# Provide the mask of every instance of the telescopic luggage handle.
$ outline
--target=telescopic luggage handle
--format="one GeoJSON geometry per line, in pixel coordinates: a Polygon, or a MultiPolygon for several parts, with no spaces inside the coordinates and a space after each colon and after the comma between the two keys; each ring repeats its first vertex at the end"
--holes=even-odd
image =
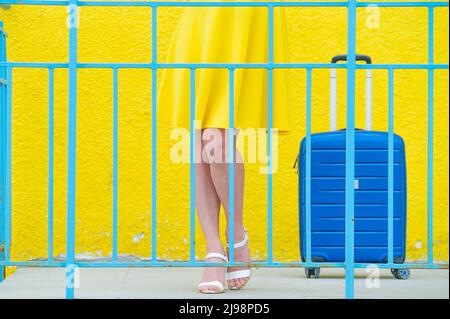
{"type": "MultiPolygon", "coordinates": [[[[337,70],[332,68],[331,73],[331,82],[330,105],[330,131],[337,131],[337,70]]],[[[372,128],[372,102],[373,98],[372,94],[372,88],[373,84],[372,77],[372,70],[368,68],[367,72],[366,85],[366,129],[370,131],[372,128]]],[[[336,56],[332,59],[332,63],[335,64],[348,61],[348,55],[340,55],[336,56]]],[[[365,55],[357,55],[356,58],[357,61],[364,62],[368,64],[372,64],[372,57],[365,55]]]]}
{"type": "MultiPolygon", "coordinates": [[[[364,55],[356,55],[356,61],[363,62],[365,62],[370,65],[371,63],[372,65],[372,59],[370,56],[364,55]]],[[[332,63],[335,64],[339,62],[347,62],[348,60],[348,55],[339,55],[337,56],[336,56],[332,59],[332,63]]]]}

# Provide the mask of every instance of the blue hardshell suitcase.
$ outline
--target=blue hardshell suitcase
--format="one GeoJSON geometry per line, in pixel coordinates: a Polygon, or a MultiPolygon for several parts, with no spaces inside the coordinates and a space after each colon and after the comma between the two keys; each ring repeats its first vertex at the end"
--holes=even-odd
{"type": "MultiPolygon", "coordinates": [[[[332,70],[332,93],[331,132],[312,135],[311,179],[311,249],[313,262],[345,262],[345,220],[346,154],[346,131],[336,131],[335,104],[335,72],[332,70]]],[[[387,263],[388,253],[388,133],[371,131],[371,96],[368,100],[367,118],[367,130],[356,131],[355,186],[355,263],[387,263]]],[[[401,136],[395,135],[394,150],[394,262],[399,264],[404,263],[406,252],[407,188],[407,178],[405,144],[401,136]]],[[[300,222],[300,244],[302,261],[306,261],[306,138],[301,143],[299,158],[299,200],[300,222]]],[[[399,279],[408,279],[409,269],[398,270],[393,268],[392,273],[399,279]]],[[[305,269],[308,277],[319,277],[320,269],[305,269]]],[[[368,95],[371,95],[371,73],[368,73],[368,95]]],[[[370,64],[371,60],[363,59],[370,64]]],[[[335,58],[334,62],[340,60],[335,58]]]]}

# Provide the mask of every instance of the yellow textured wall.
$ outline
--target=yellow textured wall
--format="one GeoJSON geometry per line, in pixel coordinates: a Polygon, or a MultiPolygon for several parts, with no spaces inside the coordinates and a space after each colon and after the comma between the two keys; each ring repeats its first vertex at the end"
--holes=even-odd
{"type": "MultiPolygon", "coordinates": [[[[16,69],[14,73],[12,233],[12,255],[17,261],[47,256],[47,72],[43,70],[16,69]]],[[[77,204],[76,253],[96,257],[111,254],[112,202],[112,79],[110,70],[80,70],[79,76],[77,204]]],[[[119,253],[149,257],[151,235],[151,73],[143,70],[122,70],[120,74],[120,142],[119,253]]],[[[406,139],[408,158],[409,214],[408,225],[408,260],[420,260],[426,257],[426,222],[427,74],[423,71],[397,71],[396,76],[396,132],[406,139]]],[[[80,9],[79,58],[82,62],[149,62],[151,54],[150,10],[145,8],[98,8],[84,7],[80,9]]],[[[305,71],[291,71],[291,105],[294,128],[288,135],[280,136],[279,171],[274,177],[274,257],[280,261],[299,260],[297,192],[297,176],[292,168],[300,141],[305,133],[305,71]]],[[[358,10],[358,52],[373,56],[375,63],[427,63],[427,13],[425,9],[404,8],[400,9],[381,9],[380,26],[374,29],[367,26],[368,13],[363,9],[358,10]]],[[[0,17],[9,35],[7,44],[9,61],[67,61],[68,39],[66,24],[66,9],[62,7],[14,6],[8,10],[0,10],[0,17]]],[[[171,145],[168,128],[159,127],[158,249],[160,258],[183,259],[189,256],[189,166],[170,164],[168,153],[171,145]]],[[[290,61],[305,62],[328,62],[332,56],[346,52],[346,9],[291,8],[287,10],[290,61]]],[[[448,261],[448,186],[449,181],[448,166],[448,71],[436,71],[435,238],[436,260],[448,261]]],[[[54,234],[55,255],[65,253],[67,126],[67,70],[57,70],[55,76],[55,208],[54,234]]],[[[264,259],[266,255],[266,176],[259,174],[259,165],[247,165],[245,209],[245,220],[251,236],[251,244],[255,258],[264,259]]],[[[329,73],[325,70],[314,71],[313,102],[313,128],[316,132],[328,130],[329,73]]],[[[375,129],[387,130],[387,72],[375,71],[375,129]]],[[[159,9],[159,58],[163,59],[181,11],[177,8],[159,9]]],[[[448,63],[448,8],[436,9],[436,63],[448,63]]],[[[364,127],[364,72],[358,75],[358,127],[364,127]]],[[[345,128],[345,73],[340,71],[339,106],[341,111],[339,125],[345,128]]],[[[203,257],[203,240],[197,227],[198,256],[203,257]]]]}

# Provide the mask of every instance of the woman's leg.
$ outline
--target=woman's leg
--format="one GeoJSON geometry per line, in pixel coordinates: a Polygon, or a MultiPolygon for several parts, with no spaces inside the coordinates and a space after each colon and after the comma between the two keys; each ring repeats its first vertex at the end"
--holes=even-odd
{"type": "MultiPolygon", "coordinates": [[[[207,253],[220,253],[224,254],[224,249],[220,240],[219,225],[220,201],[215,189],[211,176],[209,165],[198,158],[201,152],[197,152],[196,177],[196,205],[199,221],[206,240],[207,248],[207,253]]],[[[223,268],[207,268],[204,273],[202,280],[202,282],[207,282],[220,281],[224,283],[225,269],[223,268]]],[[[201,291],[212,290],[217,291],[217,287],[211,286],[213,287],[202,287],[201,291]]],[[[223,262],[221,259],[210,259],[209,262],[223,262]]],[[[201,147],[201,151],[203,148],[203,142],[202,145],[198,145],[195,147],[201,147]]],[[[202,132],[198,130],[197,134],[202,134],[202,132]]],[[[196,140],[202,140],[197,138],[196,140]]]]}
{"type": "MultiPolygon", "coordinates": [[[[226,213],[226,217],[229,225],[229,213],[230,209],[229,196],[229,150],[228,137],[229,131],[224,129],[215,129],[215,134],[208,132],[209,136],[214,135],[216,140],[210,143],[215,144],[214,150],[221,150],[221,154],[212,154],[208,152],[212,180],[214,184],[217,193],[224,207],[226,213]]],[[[243,221],[244,182],[245,178],[245,173],[242,155],[239,152],[236,147],[236,138],[232,142],[234,146],[235,160],[234,158],[235,180],[234,209],[234,242],[237,243],[243,241],[245,236],[245,229],[243,221]]],[[[242,262],[251,262],[251,257],[249,248],[247,244],[245,247],[235,249],[235,260],[242,262]]],[[[241,278],[230,281],[230,287],[239,288],[246,284],[248,279],[241,278]]],[[[247,269],[245,266],[238,268],[229,268],[229,272],[247,269]]],[[[229,235],[229,231],[227,226],[227,239],[229,235]]]]}

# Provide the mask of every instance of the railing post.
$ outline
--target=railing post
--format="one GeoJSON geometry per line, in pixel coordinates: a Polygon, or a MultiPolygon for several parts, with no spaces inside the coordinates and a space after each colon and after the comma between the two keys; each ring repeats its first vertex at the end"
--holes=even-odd
{"type": "Polygon", "coordinates": [[[48,244],[48,250],[47,257],[49,262],[53,262],[54,258],[53,257],[53,237],[54,215],[54,68],[50,67],[48,70],[48,138],[48,201],[47,199],[48,207],[48,224],[47,228],[48,244]]]}
{"type": "MultiPolygon", "coordinates": [[[[4,230],[5,210],[5,194],[6,182],[5,177],[6,173],[5,160],[6,154],[5,150],[6,140],[6,133],[5,129],[6,125],[6,118],[5,114],[6,106],[6,88],[7,84],[5,68],[1,67],[0,70],[0,261],[5,260],[5,234],[4,230]]],[[[0,62],[6,62],[6,51],[5,34],[3,30],[3,22],[0,20],[0,62]]],[[[0,283],[5,279],[5,268],[0,266],[0,283]]]]}
{"type": "MultiPolygon", "coordinates": [[[[434,263],[434,217],[434,87],[435,89],[434,80],[434,69],[430,68],[428,71],[428,158],[427,171],[428,169],[427,178],[427,221],[428,261],[429,265],[434,263]]],[[[430,6],[428,9],[428,61],[429,65],[434,64],[434,7],[430,6]]]]}
{"type": "Polygon", "coordinates": [[[348,79],[347,100],[347,116],[346,151],[346,198],[345,221],[345,247],[346,294],[346,298],[350,299],[354,299],[354,236],[355,190],[355,186],[354,182],[355,178],[355,116],[356,64],[356,23],[357,0],[349,0],[348,7],[348,54],[347,75],[348,79]]]}
{"type": "MultiPolygon", "coordinates": [[[[11,225],[11,160],[12,132],[11,128],[12,120],[12,67],[8,66],[0,69],[0,77],[2,82],[0,85],[1,89],[0,106],[0,159],[0,205],[0,261],[10,261],[11,225]]],[[[3,23],[0,22],[1,37],[0,42],[0,61],[6,61],[6,35],[3,29],[3,23]]],[[[0,282],[5,279],[4,267],[0,267],[0,282]]]]}
{"type": "Polygon", "coordinates": [[[394,198],[395,185],[394,181],[395,177],[395,146],[394,123],[394,69],[390,68],[388,72],[389,84],[389,100],[388,104],[389,112],[389,118],[388,149],[388,264],[393,265],[394,263],[394,204],[395,196],[394,198]]]}
{"type": "Polygon", "coordinates": [[[235,142],[235,135],[234,137],[235,129],[235,69],[230,67],[229,72],[229,130],[228,134],[229,152],[229,221],[228,225],[229,229],[229,261],[232,265],[235,261],[235,248],[234,250],[235,242],[234,232],[235,226],[235,152],[234,148],[235,142]]]}
{"type": "Polygon", "coordinates": [[[309,264],[313,262],[312,257],[312,224],[311,220],[312,206],[312,198],[311,194],[312,184],[312,170],[311,172],[312,164],[312,69],[308,67],[307,72],[307,77],[306,112],[306,119],[307,117],[306,126],[306,214],[305,218],[306,226],[306,263],[309,264]]]}
{"type": "Polygon", "coordinates": [[[268,194],[267,207],[267,214],[268,218],[267,225],[267,242],[268,258],[267,256],[268,263],[273,263],[273,134],[274,130],[273,125],[273,96],[274,98],[273,91],[274,71],[273,69],[275,52],[274,47],[274,5],[268,5],[268,19],[269,21],[268,26],[269,30],[268,49],[269,49],[268,56],[268,62],[269,66],[268,73],[268,115],[267,119],[268,139],[268,163],[267,190],[268,194]]]}
{"type": "Polygon", "coordinates": [[[119,68],[113,68],[113,193],[113,211],[112,228],[113,232],[112,243],[112,261],[117,263],[118,257],[118,217],[119,175],[119,68]]]}
{"type": "Polygon", "coordinates": [[[68,16],[69,40],[69,100],[68,111],[69,115],[68,134],[68,160],[67,215],[66,272],[66,299],[74,299],[75,273],[75,226],[76,184],[76,153],[77,131],[77,63],[78,9],[77,0],[69,0],[68,16]]]}
{"type": "Polygon", "coordinates": [[[151,251],[151,259],[153,263],[157,263],[157,192],[157,164],[158,166],[157,159],[158,154],[157,149],[158,145],[157,132],[157,78],[158,80],[157,74],[158,70],[157,65],[157,24],[157,5],[153,5],[151,8],[152,12],[152,63],[152,156],[152,207],[151,211],[152,216],[151,225],[152,230],[151,251]]]}
{"type": "Polygon", "coordinates": [[[190,71],[190,262],[194,263],[196,260],[196,245],[195,241],[196,221],[196,153],[196,128],[195,124],[196,116],[196,69],[192,68],[190,71]]]}

